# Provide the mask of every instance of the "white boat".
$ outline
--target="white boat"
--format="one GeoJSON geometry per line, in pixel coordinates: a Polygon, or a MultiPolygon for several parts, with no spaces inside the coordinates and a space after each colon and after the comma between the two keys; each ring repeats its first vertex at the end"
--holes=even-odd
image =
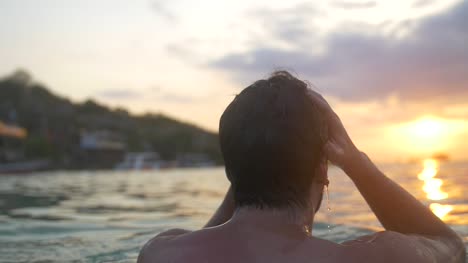
{"type": "Polygon", "coordinates": [[[135,153],[130,153],[126,154],[124,161],[116,165],[115,169],[120,170],[141,170],[160,169],[164,162],[160,158],[159,154],[155,152],[137,152],[135,153]]]}

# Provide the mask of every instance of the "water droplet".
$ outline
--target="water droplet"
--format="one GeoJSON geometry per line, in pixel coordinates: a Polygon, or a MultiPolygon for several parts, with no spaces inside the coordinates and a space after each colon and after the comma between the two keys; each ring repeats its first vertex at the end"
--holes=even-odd
{"type": "MultiPolygon", "coordinates": [[[[327,221],[330,222],[330,215],[331,211],[329,195],[329,190],[328,185],[324,186],[326,187],[326,192],[327,208],[328,213],[327,216],[327,221]]],[[[328,232],[331,232],[331,227],[329,222],[327,228],[328,228],[328,232]]]]}

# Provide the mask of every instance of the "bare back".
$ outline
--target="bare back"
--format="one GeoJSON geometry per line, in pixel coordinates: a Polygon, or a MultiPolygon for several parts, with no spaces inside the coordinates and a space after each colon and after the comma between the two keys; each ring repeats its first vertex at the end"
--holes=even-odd
{"type": "Polygon", "coordinates": [[[153,239],[144,247],[144,252],[139,260],[142,262],[191,262],[195,263],[202,262],[243,262],[247,263],[254,262],[309,262],[313,257],[315,262],[337,262],[337,253],[340,249],[340,245],[327,241],[314,238],[279,238],[279,235],[274,233],[269,234],[243,231],[238,229],[233,229],[218,227],[217,228],[205,229],[200,230],[177,235],[165,235],[159,236],[153,239]]]}
{"type": "Polygon", "coordinates": [[[440,257],[446,259],[450,249],[441,242],[422,237],[408,236],[393,232],[382,232],[340,244],[312,237],[306,237],[288,236],[278,231],[269,233],[255,230],[254,228],[241,228],[229,224],[218,227],[205,229],[192,232],[181,230],[171,230],[159,235],[147,243],[140,254],[138,262],[171,262],[175,263],[182,262],[202,263],[213,262],[241,262],[248,263],[269,262],[273,263],[278,262],[302,263],[309,262],[446,262],[436,260],[440,257]]]}

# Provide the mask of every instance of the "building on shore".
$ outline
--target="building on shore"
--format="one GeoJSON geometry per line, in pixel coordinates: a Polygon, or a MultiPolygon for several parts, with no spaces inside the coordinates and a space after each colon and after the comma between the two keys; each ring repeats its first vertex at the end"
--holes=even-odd
{"type": "Polygon", "coordinates": [[[81,161],[83,166],[88,169],[111,169],[124,158],[125,152],[125,144],[119,134],[104,130],[98,131],[86,131],[81,133],[80,143],[81,161]]]}
{"type": "Polygon", "coordinates": [[[28,136],[26,129],[15,125],[7,124],[1,121],[0,122],[0,174],[11,173],[18,173],[35,171],[47,168],[50,163],[46,160],[27,160],[24,151],[24,141],[28,136]]]}
{"type": "Polygon", "coordinates": [[[24,153],[22,144],[23,140],[28,136],[26,130],[18,126],[10,125],[0,121],[0,163],[14,162],[20,160],[24,158],[24,153]]]}

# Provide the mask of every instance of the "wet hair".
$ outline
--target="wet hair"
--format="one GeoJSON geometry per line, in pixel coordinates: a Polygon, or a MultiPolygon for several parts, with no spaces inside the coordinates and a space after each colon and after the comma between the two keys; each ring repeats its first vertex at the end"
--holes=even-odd
{"type": "Polygon", "coordinates": [[[295,206],[305,207],[309,204],[310,188],[319,163],[322,158],[322,149],[326,139],[327,130],[324,118],[308,95],[308,85],[285,71],[276,71],[267,80],[259,80],[246,88],[232,101],[221,116],[219,130],[220,144],[225,164],[226,174],[232,185],[236,206],[248,206],[276,208],[295,206]]]}

